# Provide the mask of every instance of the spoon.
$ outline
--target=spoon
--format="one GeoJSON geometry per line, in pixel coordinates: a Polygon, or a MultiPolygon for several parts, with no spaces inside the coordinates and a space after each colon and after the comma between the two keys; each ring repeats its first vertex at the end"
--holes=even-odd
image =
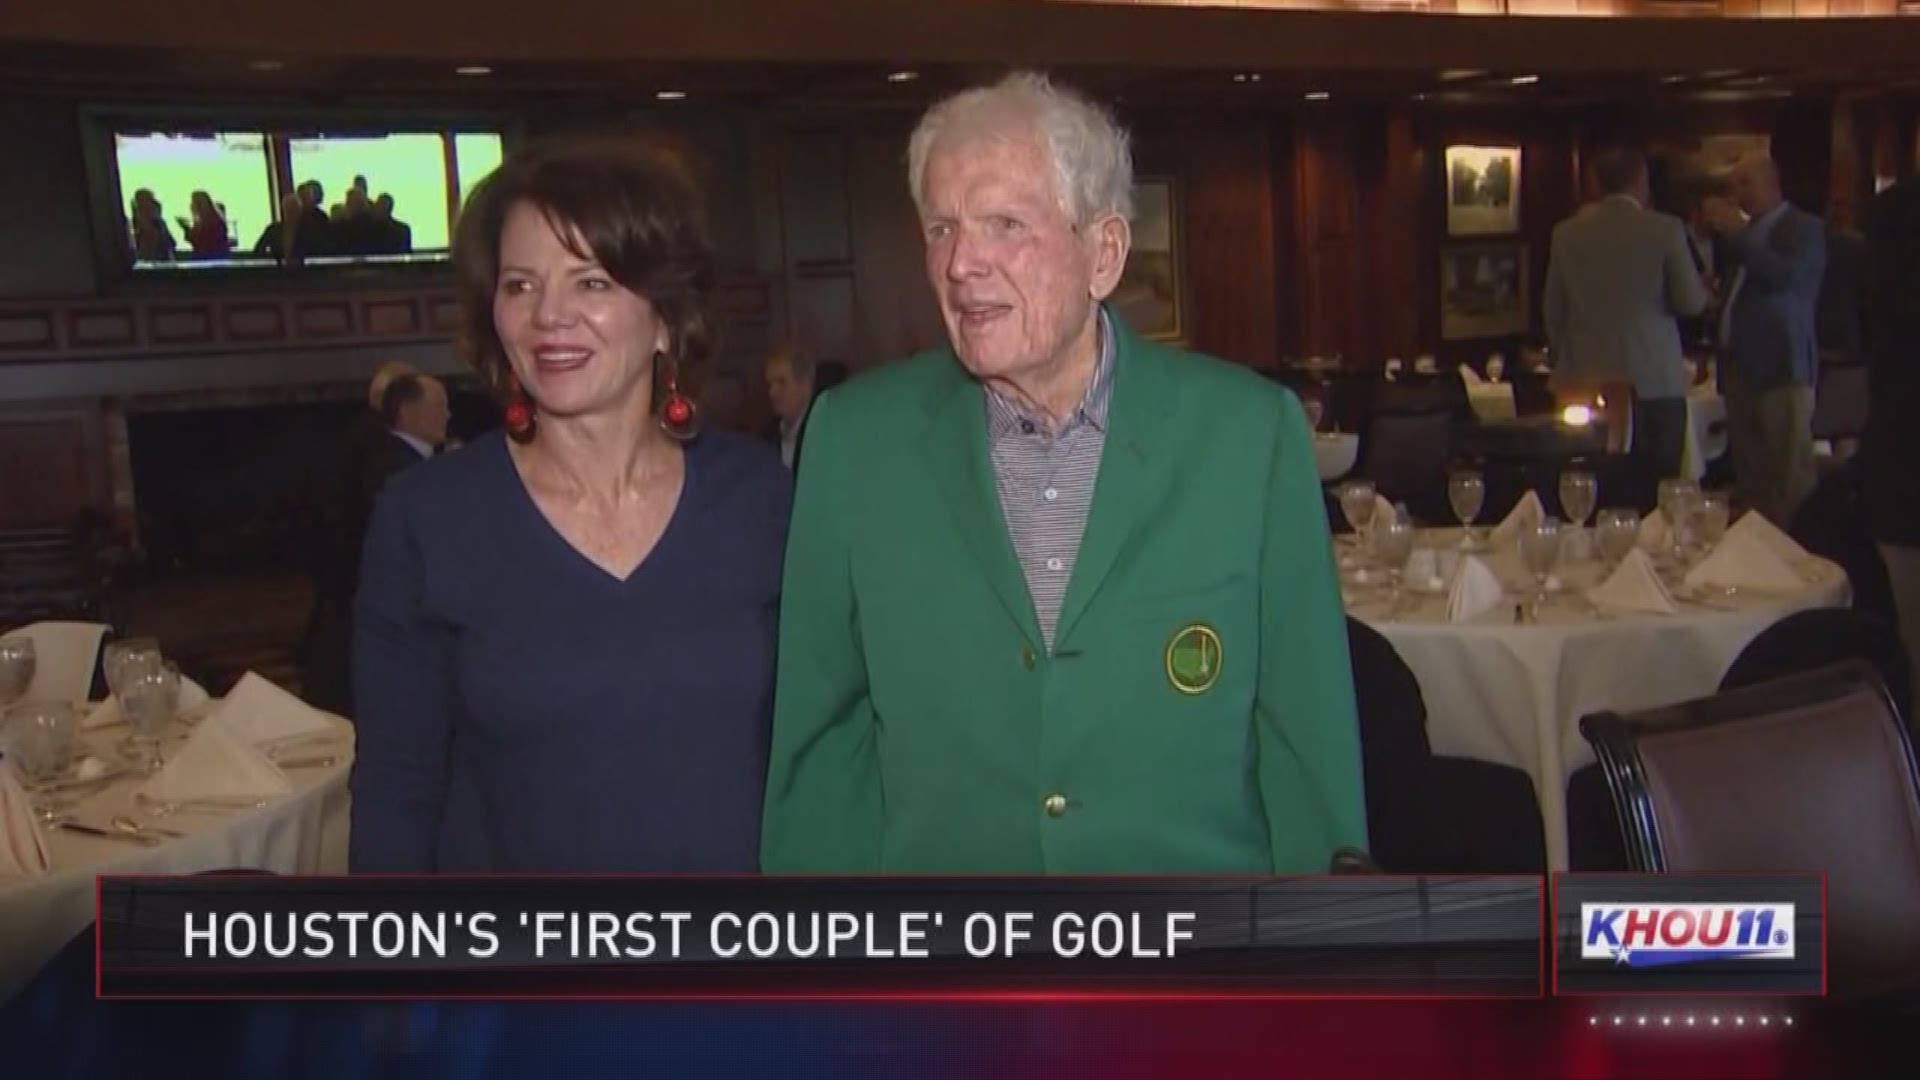
{"type": "Polygon", "coordinates": [[[126,815],[115,815],[111,821],[112,826],[119,831],[136,836],[161,836],[177,839],[185,835],[177,831],[153,826],[144,826],[134,819],[126,815]]]}
{"type": "Polygon", "coordinates": [[[164,817],[179,813],[223,813],[239,810],[264,808],[267,804],[265,800],[219,799],[211,798],[170,801],[157,799],[143,792],[135,792],[135,799],[142,811],[151,817],[164,817]]]}

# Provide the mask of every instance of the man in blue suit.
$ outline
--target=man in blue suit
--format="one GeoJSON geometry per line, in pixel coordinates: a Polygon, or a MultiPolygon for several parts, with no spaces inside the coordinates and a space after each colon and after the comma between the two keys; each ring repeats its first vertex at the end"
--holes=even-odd
{"type": "Polygon", "coordinates": [[[1721,199],[1712,200],[1706,211],[1711,226],[1725,237],[1733,268],[1721,323],[1721,384],[1726,400],[1738,498],[1784,528],[1815,483],[1811,425],[1818,357],[1816,309],[1825,265],[1825,229],[1820,219],[1783,199],[1777,165],[1767,158],[1746,161],[1732,177],[1738,209],[1721,199]]]}

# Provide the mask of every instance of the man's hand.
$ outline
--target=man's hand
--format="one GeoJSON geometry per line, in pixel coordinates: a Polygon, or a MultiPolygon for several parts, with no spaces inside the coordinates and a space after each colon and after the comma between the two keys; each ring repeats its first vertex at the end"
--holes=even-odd
{"type": "Polygon", "coordinates": [[[1710,197],[1703,202],[1702,212],[1709,227],[1721,235],[1730,235],[1744,229],[1748,223],[1747,215],[1730,201],[1721,197],[1710,197]]]}

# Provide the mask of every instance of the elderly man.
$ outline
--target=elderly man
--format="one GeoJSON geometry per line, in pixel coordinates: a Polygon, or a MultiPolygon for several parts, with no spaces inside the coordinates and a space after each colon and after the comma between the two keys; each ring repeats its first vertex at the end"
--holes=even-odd
{"type": "Polygon", "coordinates": [[[1825,230],[1821,220],[1784,200],[1776,163],[1762,157],[1742,164],[1733,177],[1738,209],[1721,200],[1710,200],[1706,212],[1710,226],[1725,236],[1733,268],[1721,322],[1721,385],[1727,401],[1729,438],[1736,474],[1736,491],[1742,501],[1785,529],[1816,481],[1811,426],[1818,357],[1816,306],[1825,265],[1825,230]]]}
{"type": "Polygon", "coordinates": [[[1291,873],[1324,871],[1341,848],[1365,846],[1355,709],[1341,607],[1308,432],[1297,400],[1248,370],[1152,344],[1132,334],[1101,304],[1118,285],[1128,252],[1131,168],[1125,135],[1100,108],[1031,74],[945,100],[923,117],[909,145],[909,178],[923,227],[927,266],[951,345],[878,370],[816,401],[790,536],[762,860],[768,873],[1291,873]]]}
{"type": "Polygon", "coordinates": [[[815,397],[816,369],[811,357],[803,350],[784,346],[770,354],[764,366],[764,376],[768,397],[775,415],[767,430],[767,440],[778,448],[783,461],[790,470],[797,469],[808,417],[815,397]]]}

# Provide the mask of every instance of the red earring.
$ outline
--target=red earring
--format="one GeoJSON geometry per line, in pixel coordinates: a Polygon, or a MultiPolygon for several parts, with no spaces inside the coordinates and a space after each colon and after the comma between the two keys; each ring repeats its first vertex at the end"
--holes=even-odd
{"type": "Polygon", "coordinates": [[[509,373],[508,388],[509,399],[504,411],[504,423],[509,437],[522,444],[530,442],[535,435],[536,423],[531,398],[522,391],[517,375],[509,373]]]}
{"type": "Polygon", "coordinates": [[[661,425],[669,436],[681,442],[689,441],[699,434],[700,427],[698,411],[693,401],[679,391],[677,383],[677,366],[663,356],[658,359],[669,364],[665,380],[666,399],[661,410],[661,425]]]}

